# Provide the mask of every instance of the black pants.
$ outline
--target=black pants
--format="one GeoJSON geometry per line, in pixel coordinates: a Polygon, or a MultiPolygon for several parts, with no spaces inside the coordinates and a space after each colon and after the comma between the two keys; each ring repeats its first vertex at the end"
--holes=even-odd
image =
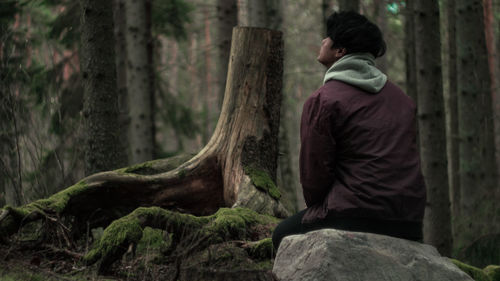
{"type": "Polygon", "coordinates": [[[302,223],[302,218],[307,210],[305,209],[283,220],[276,228],[273,233],[272,239],[275,249],[278,249],[282,239],[286,236],[296,234],[303,234],[310,231],[327,228],[359,232],[366,232],[379,234],[416,241],[422,241],[422,222],[395,221],[361,218],[341,218],[330,216],[328,216],[324,219],[311,223],[302,223]]]}

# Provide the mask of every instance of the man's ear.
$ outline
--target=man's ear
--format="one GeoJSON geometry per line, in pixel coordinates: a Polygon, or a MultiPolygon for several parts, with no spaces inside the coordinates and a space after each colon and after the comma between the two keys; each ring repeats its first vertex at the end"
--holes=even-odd
{"type": "Polygon", "coordinates": [[[335,51],[335,57],[338,59],[344,56],[346,53],[347,52],[345,48],[336,48],[335,51]]]}

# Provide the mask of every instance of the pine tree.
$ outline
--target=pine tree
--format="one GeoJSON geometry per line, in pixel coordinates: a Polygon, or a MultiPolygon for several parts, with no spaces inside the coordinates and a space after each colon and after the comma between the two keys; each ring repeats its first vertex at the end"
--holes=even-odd
{"type": "Polygon", "coordinates": [[[119,146],[118,117],[119,113],[117,92],[113,28],[112,1],[81,0],[81,71],[84,87],[84,113],[86,137],[85,146],[85,171],[87,175],[101,171],[114,169],[124,165],[124,150],[119,146]]]}
{"type": "Polygon", "coordinates": [[[427,188],[427,198],[424,222],[424,241],[436,247],[442,255],[451,256],[451,229],[447,166],[446,143],[445,117],[441,71],[441,53],[440,32],[435,27],[440,25],[439,12],[439,6],[437,0],[422,0],[414,2],[415,18],[415,41],[418,91],[418,119],[422,168],[427,188]]]}

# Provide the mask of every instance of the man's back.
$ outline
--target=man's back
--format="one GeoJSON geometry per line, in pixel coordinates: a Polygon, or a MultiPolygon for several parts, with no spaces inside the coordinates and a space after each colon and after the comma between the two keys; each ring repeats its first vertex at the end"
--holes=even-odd
{"type": "Polygon", "coordinates": [[[354,217],[409,221],[421,221],[424,212],[425,200],[425,189],[420,167],[415,134],[415,106],[412,100],[396,86],[388,81],[379,93],[370,93],[337,80],[331,80],[312,94],[304,106],[301,127],[301,179],[309,209],[303,219],[306,222],[325,217],[329,213],[341,217],[354,217]],[[330,186],[325,194],[318,196],[317,186],[330,186]],[[326,166],[323,171],[315,163],[326,166]],[[325,147],[334,148],[325,151],[325,147]],[[307,195],[309,191],[316,195],[307,195]]]}

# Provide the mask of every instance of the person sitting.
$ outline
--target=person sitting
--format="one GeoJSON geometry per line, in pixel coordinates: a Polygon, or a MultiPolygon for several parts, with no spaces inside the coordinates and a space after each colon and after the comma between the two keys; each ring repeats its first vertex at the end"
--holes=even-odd
{"type": "Polygon", "coordinates": [[[391,82],[375,65],[374,59],[385,54],[386,46],[380,29],[365,17],[355,12],[335,12],[327,20],[327,37],[323,40],[317,60],[327,68],[323,85],[306,100],[301,117],[300,138],[300,179],[307,208],[282,221],[273,232],[273,245],[277,249],[285,236],[325,228],[374,233],[418,241],[422,240],[422,223],[426,199],[426,189],[421,171],[416,139],[416,105],[401,89],[391,82]]]}

